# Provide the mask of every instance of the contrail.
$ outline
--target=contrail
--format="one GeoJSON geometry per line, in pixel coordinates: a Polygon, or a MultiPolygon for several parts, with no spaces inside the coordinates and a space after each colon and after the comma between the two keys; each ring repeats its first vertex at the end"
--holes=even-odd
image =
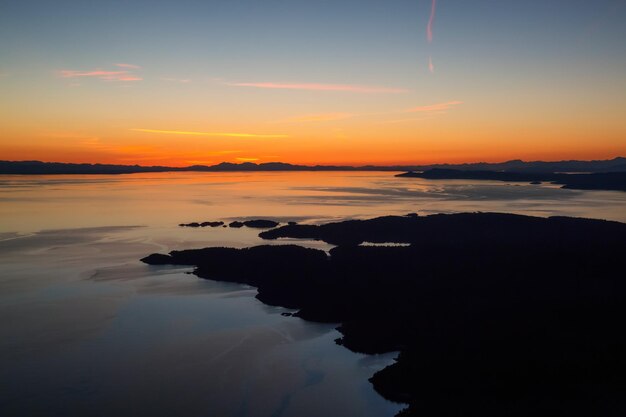
{"type": "Polygon", "coordinates": [[[433,75],[435,71],[435,68],[433,62],[432,57],[429,57],[429,70],[433,75]]]}
{"type": "Polygon", "coordinates": [[[436,1],[438,0],[432,0],[431,12],[427,27],[427,38],[430,44],[433,40],[433,27],[435,19],[436,11],[436,1]]]}

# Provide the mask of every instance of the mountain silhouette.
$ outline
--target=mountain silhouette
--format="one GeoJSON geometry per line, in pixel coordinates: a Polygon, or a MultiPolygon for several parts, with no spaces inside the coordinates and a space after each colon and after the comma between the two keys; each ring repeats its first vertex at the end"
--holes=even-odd
{"type": "Polygon", "coordinates": [[[626,172],[626,158],[618,157],[610,160],[542,162],[544,161],[525,162],[520,160],[514,160],[501,163],[485,163],[410,165],[378,166],[373,165],[357,166],[296,165],[282,162],[255,163],[247,162],[238,164],[225,162],[210,166],[198,165],[183,167],[152,166],[75,163],[43,162],[39,161],[0,161],[0,174],[20,174],[25,175],[58,174],[122,174],[148,172],[188,171],[201,172],[260,171],[424,171],[435,168],[467,170],[482,170],[549,173],[560,172],[578,172],[582,173],[597,172],[626,172]]]}

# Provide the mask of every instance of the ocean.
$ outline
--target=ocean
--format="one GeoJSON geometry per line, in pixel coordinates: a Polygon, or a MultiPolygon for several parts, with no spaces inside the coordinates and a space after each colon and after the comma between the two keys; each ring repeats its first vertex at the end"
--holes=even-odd
{"type": "MultiPolygon", "coordinates": [[[[387,401],[374,392],[367,378],[394,361],[395,353],[371,356],[354,353],[334,343],[339,334],[333,325],[312,323],[281,314],[292,311],[264,305],[254,298],[256,291],[248,286],[199,279],[190,273],[191,267],[147,266],[138,260],[151,253],[211,246],[245,247],[250,245],[295,243],[291,240],[264,242],[257,236],[259,229],[225,227],[183,228],[178,223],[259,219],[313,223],[388,215],[448,213],[473,211],[504,212],[542,216],[564,215],[626,221],[626,192],[564,190],[554,185],[481,181],[401,179],[388,172],[260,172],[252,173],[164,173],[79,176],[0,176],[0,416],[231,416],[235,417],[392,416],[404,406],[387,401]]],[[[296,241],[302,245],[329,250],[324,242],[296,241]]]]}

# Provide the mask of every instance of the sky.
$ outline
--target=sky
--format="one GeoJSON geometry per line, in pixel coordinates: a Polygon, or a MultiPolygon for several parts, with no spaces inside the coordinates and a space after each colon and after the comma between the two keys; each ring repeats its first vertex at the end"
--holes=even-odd
{"type": "Polygon", "coordinates": [[[223,162],[287,162],[303,164],[415,164],[445,162],[523,160],[602,159],[626,155],[626,3],[622,0],[235,0],[24,1],[0,0],[0,159],[182,166],[223,162]]]}

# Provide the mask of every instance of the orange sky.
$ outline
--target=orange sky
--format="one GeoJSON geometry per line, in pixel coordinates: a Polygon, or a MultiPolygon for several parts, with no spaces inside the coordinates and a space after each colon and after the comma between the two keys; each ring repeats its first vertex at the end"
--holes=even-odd
{"type": "MultiPolygon", "coordinates": [[[[319,97],[320,92],[295,92],[293,111],[289,108],[290,98],[280,108],[255,110],[255,103],[245,110],[225,108],[218,112],[207,112],[206,121],[199,115],[194,103],[187,103],[188,115],[180,108],[148,103],[130,105],[127,101],[96,104],[97,108],[83,107],[82,90],[69,89],[75,101],[66,102],[66,108],[57,108],[46,102],[28,108],[17,106],[5,113],[0,139],[1,159],[26,160],[184,166],[195,164],[213,164],[221,162],[259,162],[280,161],[301,164],[410,164],[444,162],[497,161],[520,158],[529,160],[604,159],[626,154],[625,127],[618,116],[605,112],[582,121],[575,117],[576,109],[501,109],[489,103],[477,103],[454,100],[437,103],[420,103],[416,106],[397,104],[397,110],[388,111],[389,103],[376,108],[378,97],[365,96],[355,97],[351,92],[333,93],[334,97],[319,97]],[[332,111],[320,112],[326,102],[340,99],[350,105],[333,105],[332,111]],[[297,101],[319,101],[299,111],[297,101]]],[[[131,86],[115,94],[132,96],[136,87],[131,86]]],[[[410,102],[405,96],[398,101],[410,102]]]]}
{"type": "MultiPolygon", "coordinates": [[[[0,63],[0,159],[180,166],[244,161],[261,162],[279,161],[300,164],[390,165],[472,161],[598,159],[626,156],[626,60],[620,36],[625,31],[618,17],[626,11],[607,4],[560,6],[481,1],[473,4],[441,4],[434,16],[428,2],[398,4],[383,21],[377,3],[366,1],[357,9],[341,6],[331,10],[301,2],[272,12],[273,5],[240,17],[241,10],[224,2],[221,6],[229,19],[211,21],[213,14],[193,7],[148,11],[138,6],[124,15],[98,5],[110,17],[58,21],[43,3],[37,26],[29,24],[35,10],[13,4],[0,19],[1,58],[0,63]],[[132,17],[133,10],[152,19],[137,23],[132,17]],[[243,18],[248,26],[232,27],[243,18]],[[93,27],[110,36],[104,40],[93,27]],[[123,36],[109,27],[121,29],[123,36]]],[[[79,13],[70,7],[64,13],[79,13]]]]}

